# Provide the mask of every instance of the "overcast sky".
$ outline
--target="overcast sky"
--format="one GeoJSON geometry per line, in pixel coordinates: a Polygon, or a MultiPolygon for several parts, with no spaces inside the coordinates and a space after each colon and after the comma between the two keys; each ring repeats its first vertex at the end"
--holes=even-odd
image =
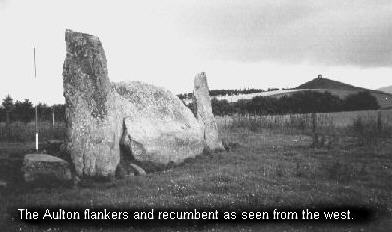
{"type": "Polygon", "coordinates": [[[199,72],[206,72],[211,89],[252,87],[265,89],[271,87],[294,87],[321,74],[328,78],[371,89],[392,85],[392,0],[386,0],[240,0],[186,0],[92,1],[70,0],[63,1],[49,0],[0,0],[0,99],[9,94],[20,101],[25,98],[50,104],[65,102],[62,93],[62,67],[65,56],[65,28],[96,35],[102,40],[108,61],[109,78],[113,81],[128,80],[139,80],[167,88],[175,93],[193,91],[193,77],[199,72]],[[37,48],[37,80],[33,79],[33,46],[37,48]]]}

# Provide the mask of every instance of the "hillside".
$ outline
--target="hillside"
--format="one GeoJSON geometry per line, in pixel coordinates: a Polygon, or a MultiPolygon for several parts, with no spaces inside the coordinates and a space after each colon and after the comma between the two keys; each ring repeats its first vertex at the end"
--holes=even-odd
{"type": "Polygon", "coordinates": [[[383,87],[378,89],[378,90],[383,92],[392,94],[392,86],[386,86],[388,87],[383,87]]]}
{"type": "MultiPolygon", "coordinates": [[[[327,91],[334,95],[336,95],[342,98],[346,97],[347,95],[355,93],[361,91],[369,91],[377,99],[378,103],[382,109],[388,109],[392,108],[392,94],[384,91],[376,90],[371,90],[359,87],[356,87],[352,85],[337,81],[331,80],[327,78],[316,78],[303,84],[294,89],[303,90],[308,90],[310,89],[316,91],[322,92],[327,91]]],[[[392,85],[391,88],[392,91],[392,85]]]]}
{"type": "MultiPolygon", "coordinates": [[[[348,96],[348,95],[357,93],[361,91],[368,91],[376,98],[381,109],[392,109],[392,85],[391,88],[391,94],[385,91],[377,90],[371,90],[355,86],[341,82],[324,78],[316,78],[292,89],[281,90],[263,91],[247,93],[241,93],[234,95],[218,95],[210,96],[216,98],[219,100],[226,100],[229,102],[236,102],[240,100],[249,100],[257,96],[270,97],[274,97],[278,98],[284,96],[289,96],[296,92],[303,91],[308,91],[310,90],[320,92],[329,92],[333,95],[340,97],[342,99],[348,96]]],[[[184,94],[185,99],[181,99],[187,104],[192,103],[192,98],[184,94]]],[[[215,91],[216,92],[222,92],[222,90],[211,90],[211,92],[215,91]]]]}
{"type": "Polygon", "coordinates": [[[356,90],[366,90],[366,89],[358,87],[352,86],[354,85],[347,84],[337,81],[331,80],[327,78],[316,78],[303,84],[295,88],[296,89],[324,89],[343,90],[351,90],[349,91],[356,90]]]}

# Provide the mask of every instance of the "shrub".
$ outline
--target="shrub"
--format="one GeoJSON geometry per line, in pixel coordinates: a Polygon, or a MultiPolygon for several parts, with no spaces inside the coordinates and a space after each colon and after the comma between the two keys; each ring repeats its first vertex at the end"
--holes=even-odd
{"type": "Polygon", "coordinates": [[[381,108],[378,104],[377,99],[373,96],[367,91],[357,93],[348,95],[344,100],[343,103],[343,108],[348,111],[361,110],[375,110],[381,108]]]}
{"type": "Polygon", "coordinates": [[[296,92],[290,95],[286,95],[279,98],[275,97],[269,97],[257,96],[250,100],[240,100],[234,103],[230,103],[225,100],[212,99],[212,108],[215,115],[230,115],[235,113],[244,114],[270,115],[283,114],[292,114],[315,113],[317,112],[322,113],[359,110],[372,110],[380,108],[377,102],[377,99],[368,92],[361,92],[349,95],[343,100],[336,96],[335,96],[328,92],[321,93],[316,91],[312,91],[304,91],[296,92]]]}

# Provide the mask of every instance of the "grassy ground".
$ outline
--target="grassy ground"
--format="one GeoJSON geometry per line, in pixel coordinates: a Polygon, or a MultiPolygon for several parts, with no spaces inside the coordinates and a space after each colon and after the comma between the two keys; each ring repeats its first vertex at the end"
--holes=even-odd
{"type": "MultiPolygon", "coordinates": [[[[233,125],[237,125],[241,123],[251,123],[256,124],[257,127],[277,129],[284,129],[288,130],[293,128],[297,130],[300,129],[307,130],[312,128],[313,124],[312,113],[307,114],[288,114],[284,115],[244,116],[239,115],[233,116],[220,116],[216,117],[218,125],[221,127],[227,127],[233,125]]],[[[382,127],[389,129],[392,125],[392,110],[368,110],[366,111],[352,111],[328,113],[316,113],[316,121],[315,121],[317,130],[334,129],[344,129],[353,125],[354,121],[360,118],[365,123],[376,123],[379,119],[382,127]]]]}
{"type": "MultiPolygon", "coordinates": [[[[0,177],[10,182],[9,187],[0,191],[0,223],[5,231],[128,231],[132,226],[124,228],[65,228],[58,226],[36,227],[10,220],[9,210],[16,210],[17,206],[30,207],[50,206],[55,207],[90,207],[147,208],[195,208],[250,207],[259,209],[292,207],[297,208],[310,208],[317,205],[338,206],[362,206],[374,209],[377,217],[368,223],[324,224],[272,224],[268,223],[246,224],[211,224],[192,228],[163,226],[158,229],[147,229],[151,231],[257,231],[261,230],[270,231],[390,231],[392,227],[391,215],[392,211],[392,154],[392,140],[384,140],[373,146],[359,146],[348,138],[332,149],[310,149],[311,138],[305,135],[285,134],[268,131],[251,131],[238,128],[221,131],[223,139],[232,144],[232,150],[210,155],[202,155],[170,170],[116,181],[112,183],[100,183],[77,188],[67,187],[51,188],[25,188],[20,179],[16,177],[20,163],[16,161],[4,168],[4,160],[20,160],[28,146],[15,148],[11,143],[1,149],[0,177]]],[[[144,228],[132,228],[138,231],[144,228]]]]}
{"type": "MultiPolygon", "coordinates": [[[[33,122],[26,123],[22,122],[13,122],[7,126],[4,122],[0,122],[0,142],[16,142],[21,143],[30,142],[34,142],[35,138],[35,123],[33,122]]],[[[51,122],[43,121],[45,122],[39,122],[38,127],[40,138],[41,140],[52,139],[63,139],[65,132],[65,122],[56,122],[54,127],[51,122]]]]}

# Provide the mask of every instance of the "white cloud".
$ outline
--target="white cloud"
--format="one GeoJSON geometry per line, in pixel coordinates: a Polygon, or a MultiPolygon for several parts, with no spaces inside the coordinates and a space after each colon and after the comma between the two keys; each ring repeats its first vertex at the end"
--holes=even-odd
{"type": "Polygon", "coordinates": [[[364,87],[375,88],[385,85],[390,85],[391,67],[391,1],[352,0],[312,1],[270,0],[266,1],[218,0],[125,1],[73,0],[62,1],[44,0],[8,0],[5,8],[0,9],[0,27],[2,31],[0,38],[0,98],[9,93],[17,99],[27,98],[52,104],[65,101],[62,95],[62,66],[65,56],[64,32],[66,28],[99,36],[106,52],[110,79],[114,81],[127,80],[139,80],[165,87],[175,92],[191,91],[193,87],[193,77],[199,72],[203,71],[207,72],[211,88],[233,88],[254,87],[258,88],[279,87],[293,87],[316,76],[320,73],[335,79],[364,87]],[[33,80],[33,44],[37,47],[38,80],[33,80]]]}
{"type": "Polygon", "coordinates": [[[236,1],[226,4],[200,5],[193,7],[194,11],[191,15],[184,12],[183,17],[185,18],[182,29],[188,33],[192,32],[201,44],[202,48],[211,51],[212,56],[222,59],[234,60],[247,62],[251,61],[272,60],[292,63],[309,62],[313,64],[338,65],[352,65],[364,67],[375,67],[392,66],[392,1],[321,1],[290,1],[267,1],[249,2],[245,1],[241,5],[236,1]]]}

